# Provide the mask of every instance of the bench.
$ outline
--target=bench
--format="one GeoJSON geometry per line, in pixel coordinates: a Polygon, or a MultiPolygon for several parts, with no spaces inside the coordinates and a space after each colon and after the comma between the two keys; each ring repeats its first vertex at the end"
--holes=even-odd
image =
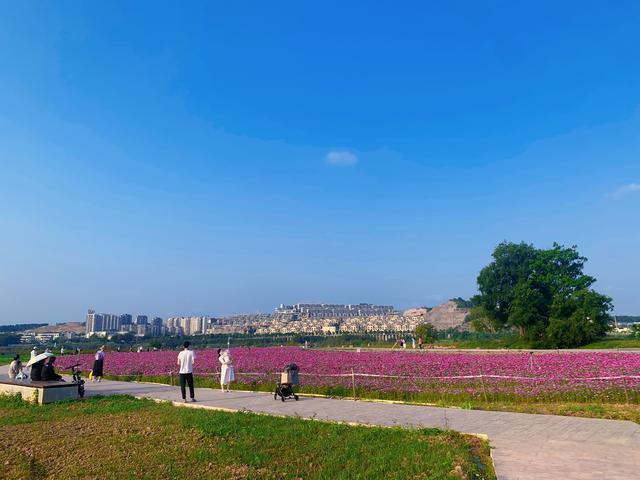
{"type": "Polygon", "coordinates": [[[40,404],[44,404],[58,401],[78,398],[78,384],[74,382],[48,381],[32,381],[30,378],[22,380],[6,378],[0,378],[0,394],[13,394],[20,393],[24,400],[36,402],[40,404]]]}

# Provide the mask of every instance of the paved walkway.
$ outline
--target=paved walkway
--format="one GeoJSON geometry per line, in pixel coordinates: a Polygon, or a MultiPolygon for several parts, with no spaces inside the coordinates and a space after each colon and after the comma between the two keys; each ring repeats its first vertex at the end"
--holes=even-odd
{"type": "MultiPolygon", "coordinates": [[[[435,427],[469,433],[487,434],[493,448],[492,453],[499,480],[575,480],[582,479],[605,480],[630,480],[640,478],[640,425],[631,422],[556,416],[454,409],[300,396],[300,400],[275,401],[272,394],[234,391],[226,393],[210,389],[196,389],[197,403],[177,404],[192,407],[230,410],[234,411],[243,410],[267,414],[373,425],[415,427],[435,427]]],[[[142,398],[173,401],[180,400],[179,388],[157,384],[105,381],[98,383],[87,382],[87,395],[98,395],[126,394],[142,398]]],[[[6,375],[7,366],[0,368],[0,375],[6,375]]]]}
{"type": "MultiPolygon", "coordinates": [[[[211,389],[196,389],[197,403],[185,404],[193,407],[249,411],[275,415],[296,416],[311,419],[389,426],[424,427],[436,427],[470,433],[487,434],[490,440],[496,471],[500,480],[539,480],[556,479],[630,480],[640,478],[640,425],[630,422],[569,417],[441,408],[407,405],[333,399],[301,396],[299,400],[275,401],[271,393],[233,391],[226,393],[211,389]]],[[[123,393],[139,397],[173,401],[180,400],[179,388],[154,384],[105,381],[99,383],[87,383],[87,389],[90,395],[123,393]]]]}

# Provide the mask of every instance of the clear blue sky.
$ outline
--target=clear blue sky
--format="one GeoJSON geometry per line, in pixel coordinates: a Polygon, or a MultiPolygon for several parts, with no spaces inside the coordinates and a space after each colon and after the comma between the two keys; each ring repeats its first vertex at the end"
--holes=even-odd
{"type": "Polygon", "coordinates": [[[617,314],[640,314],[640,4],[636,2],[479,2],[396,2],[254,2],[56,2],[3,2],[0,19],[0,323],[80,320],[89,306],[101,311],[158,314],[223,314],[269,310],[279,302],[376,302],[404,307],[435,304],[454,296],[473,295],[476,275],[501,240],[574,244],[589,258],[587,272],[598,277],[597,289],[613,297],[617,314]]]}

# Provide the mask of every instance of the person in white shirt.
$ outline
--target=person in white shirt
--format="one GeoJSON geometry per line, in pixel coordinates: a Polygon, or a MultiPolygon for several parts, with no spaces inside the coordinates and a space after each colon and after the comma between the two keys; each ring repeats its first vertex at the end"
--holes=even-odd
{"type": "Polygon", "coordinates": [[[189,349],[190,342],[186,341],[184,343],[184,349],[179,353],[177,362],[179,367],[180,384],[183,402],[186,402],[186,385],[188,383],[191,401],[195,402],[193,374],[193,365],[195,358],[195,352],[189,349]]]}
{"type": "Polygon", "coordinates": [[[31,355],[30,358],[32,359],[36,356],[38,355],[38,351],[36,346],[34,346],[31,351],[31,355]]]}

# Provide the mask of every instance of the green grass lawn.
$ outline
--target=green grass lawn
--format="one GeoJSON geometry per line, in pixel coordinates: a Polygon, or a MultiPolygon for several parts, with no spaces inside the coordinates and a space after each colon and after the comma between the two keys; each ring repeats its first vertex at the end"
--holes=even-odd
{"type": "Polygon", "coordinates": [[[618,420],[627,420],[640,424],[640,405],[619,403],[614,404],[593,402],[589,403],[565,401],[567,402],[545,402],[525,404],[497,402],[485,404],[478,402],[474,404],[463,405],[464,408],[471,408],[484,410],[505,411],[510,411],[524,413],[559,415],[618,420]]]}
{"type": "Polygon", "coordinates": [[[21,359],[24,365],[26,364],[30,358],[30,350],[23,350],[25,351],[19,350],[15,351],[10,351],[0,352],[0,365],[6,365],[10,364],[14,357],[16,353],[20,354],[21,359]]]}
{"type": "MultiPolygon", "coordinates": [[[[501,336],[494,338],[462,340],[438,340],[434,345],[437,347],[443,347],[467,349],[534,349],[533,344],[522,339],[517,336],[501,336]]],[[[629,348],[640,348],[640,338],[622,337],[611,337],[595,341],[579,348],[586,349],[606,349],[629,348]]]]}
{"type": "Polygon", "coordinates": [[[187,408],[122,396],[107,397],[39,406],[26,403],[16,397],[0,396],[0,478],[21,478],[33,480],[48,478],[137,478],[290,479],[495,479],[487,443],[475,437],[432,429],[416,429],[357,427],[324,422],[187,408]]]}
{"type": "MultiPolygon", "coordinates": [[[[472,339],[440,339],[431,345],[437,347],[468,349],[523,349],[527,350],[536,348],[533,343],[525,340],[516,335],[496,335],[496,337],[472,339]]],[[[583,349],[606,349],[629,348],[640,348],[640,338],[625,337],[620,336],[616,337],[609,337],[598,340],[581,347],[583,349]]]]}
{"type": "Polygon", "coordinates": [[[467,349],[531,349],[532,347],[531,343],[524,340],[516,335],[512,336],[501,336],[493,338],[460,340],[439,340],[433,345],[437,347],[445,347],[467,349]]]}
{"type": "Polygon", "coordinates": [[[13,359],[13,355],[8,355],[0,354],[0,365],[3,365],[10,364],[13,359]]]}
{"type": "Polygon", "coordinates": [[[606,349],[629,348],[640,348],[640,338],[622,337],[613,337],[597,341],[580,348],[587,349],[606,349]]]}

